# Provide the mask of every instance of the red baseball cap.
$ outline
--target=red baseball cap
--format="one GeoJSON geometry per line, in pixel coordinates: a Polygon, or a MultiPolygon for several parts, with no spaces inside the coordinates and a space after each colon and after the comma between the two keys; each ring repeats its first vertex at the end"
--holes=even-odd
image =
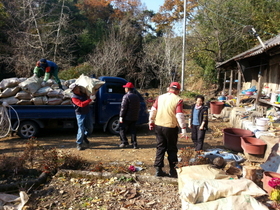
{"type": "Polygon", "coordinates": [[[125,88],[134,88],[134,86],[131,82],[127,82],[129,83],[125,83],[127,84],[122,86],[125,88]]]}
{"type": "Polygon", "coordinates": [[[181,85],[177,82],[172,82],[169,87],[175,88],[179,90],[181,89],[181,85]]]}

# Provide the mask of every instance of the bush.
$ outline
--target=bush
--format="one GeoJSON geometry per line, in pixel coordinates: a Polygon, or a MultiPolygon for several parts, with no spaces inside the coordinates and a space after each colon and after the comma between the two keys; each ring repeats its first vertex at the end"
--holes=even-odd
{"type": "Polygon", "coordinates": [[[190,91],[183,91],[181,94],[182,97],[187,98],[194,98],[198,95],[201,95],[199,93],[190,91]]]}
{"type": "Polygon", "coordinates": [[[73,67],[69,69],[65,70],[59,72],[59,78],[65,80],[67,80],[77,78],[82,74],[89,76],[90,76],[94,73],[93,72],[92,66],[86,63],[80,65],[79,66],[73,67]]]}

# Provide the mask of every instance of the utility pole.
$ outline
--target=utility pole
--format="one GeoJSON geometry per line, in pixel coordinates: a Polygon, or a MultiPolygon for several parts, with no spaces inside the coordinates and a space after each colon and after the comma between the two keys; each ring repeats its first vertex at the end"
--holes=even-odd
{"type": "Polygon", "coordinates": [[[185,67],[186,58],[185,54],[186,48],[185,50],[186,46],[186,10],[187,0],[184,0],[184,11],[183,28],[183,40],[182,57],[182,64],[181,81],[181,91],[185,90],[184,89],[184,83],[185,67]]]}

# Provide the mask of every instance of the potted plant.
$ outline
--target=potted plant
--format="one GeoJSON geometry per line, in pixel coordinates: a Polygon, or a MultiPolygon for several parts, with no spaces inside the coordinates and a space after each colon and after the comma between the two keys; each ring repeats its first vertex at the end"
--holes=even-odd
{"type": "Polygon", "coordinates": [[[280,210],[280,178],[272,178],[272,179],[268,181],[268,185],[273,188],[269,195],[269,199],[273,201],[273,207],[278,210],[280,210]]]}

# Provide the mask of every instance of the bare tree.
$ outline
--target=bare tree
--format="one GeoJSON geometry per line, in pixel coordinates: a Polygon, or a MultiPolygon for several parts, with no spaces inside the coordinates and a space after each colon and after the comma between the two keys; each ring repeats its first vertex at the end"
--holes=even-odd
{"type": "Polygon", "coordinates": [[[17,1],[19,0],[2,0],[9,15],[10,15],[9,28],[7,32],[11,46],[11,56],[6,58],[5,63],[13,67],[18,76],[29,76],[37,60],[43,57],[60,63],[69,63],[71,58],[71,50],[69,50],[74,43],[74,39],[75,33],[71,34],[67,33],[62,33],[62,29],[66,30],[69,25],[69,16],[70,10],[64,4],[65,0],[56,3],[45,0],[41,1],[27,0],[17,1]]]}
{"type": "Polygon", "coordinates": [[[181,63],[181,43],[179,39],[172,37],[172,34],[168,33],[168,35],[164,37],[156,39],[154,41],[144,44],[143,50],[144,52],[144,56],[140,65],[142,69],[145,69],[145,79],[148,84],[153,82],[158,83],[161,92],[165,92],[170,82],[177,80],[179,75],[181,63]]]}
{"type": "Polygon", "coordinates": [[[104,75],[109,76],[116,76],[118,75],[127,68],[126,63],[126,61],[130,59],[128,58],[130,55],[129,49],[126,49],[124,45],[122,43],[122,38],[118,35],[114,29],[112,29],[108,37],[105,42],[99,44],[93,54],[89,55],[89,62],[93,67],[93,73],[100,76],[104,75]]]}

